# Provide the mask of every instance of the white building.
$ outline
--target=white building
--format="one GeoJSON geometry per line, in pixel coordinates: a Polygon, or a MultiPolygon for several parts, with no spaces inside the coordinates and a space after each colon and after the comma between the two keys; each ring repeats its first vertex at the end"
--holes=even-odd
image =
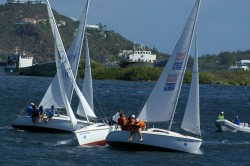
{"type": "Polygon", "coordinates": [[[236,61],[236,65],[235,66],[233,65],[230,66],[229,70],[249,70],[249,68],[250,60],[239,60],[241,61],[236,61]]]}
{"type": "Polygon", "coordinates": [[[95,29],[99,30],[99,26],[97,25],[88,25],[87,23],[86,28],[91,29],[95,29]]]}
{"type": "Polygon", "coordinates": [[[124,57],[125,62],[143,62],[154,63],[154,62],[156,59],[156,54],[151,54],[151,51],[147,51],[143,50],[142,51],[138,50],[134,51],[128,50],[125,55],[125,59],[124,57]]]}
{"type": "Polygon", "coordinates": [[[7,3],[30,3],[34,4],[43,3],[43,1],[41,0],[7,0],[7,3]]]}

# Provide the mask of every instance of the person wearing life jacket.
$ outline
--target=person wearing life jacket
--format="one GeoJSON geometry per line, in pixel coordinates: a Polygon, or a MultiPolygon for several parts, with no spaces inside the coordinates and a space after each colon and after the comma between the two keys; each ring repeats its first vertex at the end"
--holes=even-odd
{"type": "Polygon", "coordinates": [[[56,112],[57,111],[58,112],[55,108],[54,105],[52,105],[50,110],[49,111],[47,119],[46,118],[45,123],[49,123],[48,122],[52,117],[54,117],[54,116],[56,112]]]}
{"type": "Polygon", "coordinates": [[[36,106],[37,105],[33,105],[32,108],[33,108],[32,113],[31,117],[32,115],[32,123],[34,127],[34,123],[35,124],[37,119],[39,116],[39,111],[36,106]]]}
{"type": "Polygon", "coordinates": [[[33,111],[33,107],[35,104],[34,103],[30,103],[30,105],[28,105],[26,109],[28,117],[29,116],[31,116],[33,111]]]}
{"type": "Polygon", "coordinates": [[[238,116],[236,116],[233,122],[238,125],[240,125],[240,120],[238,116]]]}
{"type": "Polygon", "coordinates": [[[224,112],[221,112],[218,117],[218,120],[224,120],[224,112]]]}
{"type": "Polygon", "coordinates": [[[121,125],[121,129],[123,130],[127,130],[126,122],[126,118],[125,118],[123,113],[121,110],[119,113],[120,118],[119,116],[118,121],[119,122],[117,122],[120,127],[121,125]]]}
{"type": "Polygon", "coordinates": [[[39,110],[39,122],[43,121],[44,117],[46,113],[46,112],[42,105],[40,105],[39,110]]]}
{"type": "Polygon", "coordinates": [[[129,141],[132,141],[133,136],[138,132],[138,133],[140,137],[140,141],[143,141],[143,136],[142,138],[141,130],[145,130],[146,126],[146,124],[141,120],[137,118],[134,124],[132,125],[134,125],[134,129],[132,131],[130,136],[129,141]]]}
{"type": "Polygon", "coordinates": [[[127,129],[127,130],[132,131],[134,129],[134,125],[133,127],[135,121],[134,117],[136,116],[133,115],[128,117],[125,125],[127,129]]]}

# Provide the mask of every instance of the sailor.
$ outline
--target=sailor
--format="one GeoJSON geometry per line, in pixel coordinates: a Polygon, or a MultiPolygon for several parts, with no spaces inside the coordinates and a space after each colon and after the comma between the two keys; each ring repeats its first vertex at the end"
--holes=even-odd
{"type": "Polygon", "coordinates": [[[218,120],[224,120],[224,112],[221,112],[218,117],[218,120]]]}
{"type": "Polygon", "coordinates": [[[33,105],[32,108],[33,108],[32,113],[31,117],[32,115],[32,123],[34,127],[34,123],[35,124],[37,119],[39,116],[39,111],[36,106],[37,105],[33,105]]]}
{"type": "Polygon", "coordinates": [[[133,125],[135,121],[133,117],[136,117],[134,115],[130,116],[132,115],[129,115],[126,121],[126,123],[124,127],[126,128],[126,130],[132,131],[133,129],[133,125]]]}
{"type": "Polygon", "coordinates": [[[30,103],[30,105],[28,105],[26,109],[28,117],[29,116],[31,116],[32,115],[33,107],[35,104],[34,103],[30,103]]]}
{"type": "Polygon", "coordinates": [[[49,123],[48,122],[55,114],[57,110],[55,109],[54,105],[52,105],[50,111],[49,109],[48,117],[45,121],[45,123],[49,123]]]}
{"type": "Polygon", "coordinates": [[[235,116],[235,118],[233,122],[238,125],[240,125],[240,121],[238,116],[235,116]]]}
{"type": "MultiPolygon", "coordinates": [[[[134,120],[133,124],[130,124],[132,127],[131,133],[129,138],[128,141],[132,141],[133,136],[138,132],[138,133],[140,137],[140,141],[143,141],[143,136],[142,138],[141,130],[145,130],[146,126],[144,122],[141,120],[137,118],[138,119],[134,120]]],[[[133,120],[135,117],[133,114],[132,116],[133,120]]]]}
{"type": "Polygon", "coordinates": [[[41,122],[44,118],[46,112],[42,105],[40,105],[39,110],[39,122],[41,122]]]}
{"type": "Polygon", "coordinates": [[[126,125],[126,119],[122,111],[120,111],[119,114],[120,117],[118,119],[118,125],[121,126],[122,131],[123,130],[127,130],[125,123],[126,125]]]}
{"type": "Polygon", "coordinates": [[[136,124],[137,129],[136,127],[136,133],[137,131],[140,137],[140,141],[144,140],[143,139],[141,132],[141,130],[145,130],[146,126],[146,124],[141,120],[137,118],[136,121],[135,126],[136,124]]]}

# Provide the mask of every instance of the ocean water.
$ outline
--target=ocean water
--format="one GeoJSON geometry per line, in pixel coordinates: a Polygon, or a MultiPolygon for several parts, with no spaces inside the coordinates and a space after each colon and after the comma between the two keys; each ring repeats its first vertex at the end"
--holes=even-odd
{"type": "MultiPolygon", "coordinates": [[[[250,105],[249,101],[250,93],[250,86],[240,86],[206,85],[200,85],[201,128],[203,131],[202,137],[203,141],[199,154],[192,154],[176,152],[161,152],[155,151],[151,152],[143,151],[136,151],[118,150],[108,146],[100,147],[80,147],[77,143],[77,141],[73,134],[57,134],[35,133],[24,131],[17,131],[11,127],[11,123],[25,106],[32,101],[38,105],[43,96],[52,79],[48,77],[7,76],[0,74],[0,165],[23,165],[27,166],[36,165],[98,165],[146,165],[150,166],[155,165],[236,165],[250,165],[250,160],[249,156],[250,150],[250,133],[242,133],[238,132],[232,133],[225,133],[217,132],[214,122],[219,112],[224,111],[226,119],[232,120],[236,114],[239,116],[242,122],[250,122],[250,105]]],[[[93,84],[95,96],[95,104],[98,116],[104,116],[109,117],[121,109],[127,114],[137,114],[142,107],[155,83],[156,82],[132,82],[122,81],[94,80],[93,84]]],[[[182,91],[176,113],[172,130],[179,131],[180,121],[182,118],[189,87],[189,85],[185,84],[182,91]]],[[[77,103],[75,97],[73,105],[77,103]]]]}

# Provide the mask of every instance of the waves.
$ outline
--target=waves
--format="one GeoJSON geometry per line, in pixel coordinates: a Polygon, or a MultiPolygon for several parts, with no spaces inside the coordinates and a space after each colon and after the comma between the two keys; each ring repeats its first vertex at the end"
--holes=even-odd
{"type": "Polygon", "coordinates": [[[250,145],[250,141],[245,141],[239,140],[240,141],[225,140],[215,141],[217,140],[213,141],[203,141],[202,145],[224,145],[222,146],[227,145],[250,145]]]}

